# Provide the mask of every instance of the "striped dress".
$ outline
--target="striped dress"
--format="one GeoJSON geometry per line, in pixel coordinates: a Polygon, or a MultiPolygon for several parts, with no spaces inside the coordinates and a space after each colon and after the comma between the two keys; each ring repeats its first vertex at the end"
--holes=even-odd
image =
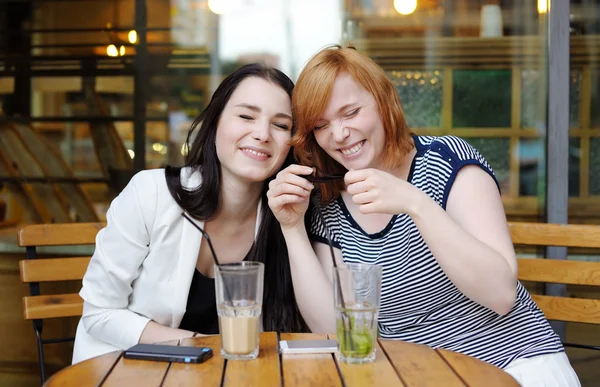
{"type": "MultiPolygon", "coordinates": [[[[343,260],[348,263],[380,264],[383,268],[383,277],[379,325],[380,337],[387,339],[398,339],[463,353],[503,368],[516,359],[564,351],[559,339],[522,284],[518,281],[516,303],[507,315],[501,316],[489,309],[476,303],[462,294],[443,272],[421,236],[415,224],[407,214],[395,215],[384,229],[378,233],[368,234],[353,219],[341,198],[334,198],[322,211],[334,245],[342,251],[343,260]]],[[[450,189],[459,170],[466,165],[478,165],[495,179],[492,169],[481,155],[465,141],[453,136],[436,137],[426,136],[415,136],[416,153],[408,180],[427,194],[441,206],[445,208],[450,189]]],[[[314,212],[311,217],[310,232],[311,239],[327,244],[326,231],[314,212]]]]}

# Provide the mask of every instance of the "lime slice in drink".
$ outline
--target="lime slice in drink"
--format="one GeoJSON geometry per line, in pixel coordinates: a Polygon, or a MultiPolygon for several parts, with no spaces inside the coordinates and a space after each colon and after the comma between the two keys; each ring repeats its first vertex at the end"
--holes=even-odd
{"type": "Polygon", "coordinates": [[[338,338],[340,345],[340,349],[343,355],[347,357],[359,358],[368,357],[373,348],[373,342],[371,333],[368,331],[351,331],[343,329],[338,329],[338,338]]]}
{"type": "Polygon", "coordinates": [[[373,348],[372,338],[370,332],[366,331],[361,332],[353,332],[352,336],[354,347],[354,352],[356,357],[364,357],[368,356],[371,352],[373,348]]]}

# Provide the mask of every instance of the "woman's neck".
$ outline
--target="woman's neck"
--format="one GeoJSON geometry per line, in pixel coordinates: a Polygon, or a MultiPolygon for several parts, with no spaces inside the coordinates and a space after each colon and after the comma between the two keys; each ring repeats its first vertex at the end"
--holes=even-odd
{"type": "Polygon", "coordinates": [[[417,152],[416,146],[411,139],[412,147],[408,153],[404,157],[401,163],[398,167],[390,169],[381,169],[386,172],[391,174],[396,177],[406,181],[409,179],[413,161],[417,152]]]}
{"type": "Polygon", "coordinates": [[[221,209],[218,216],[219,220],[224,221],[231,220],[242,221],[256,216],[257,205],[260,198],[264,183],[250,183],[241,181],[223,176],[221,197],[222,203],[221,209]]]}
{"type": "Polygon", "coordinates": [[[414,147],[406,154],[402,163],[396,170],[392,172],[393,175],[403,180],[407,181],[410,176],[411,169],[416,152],[416,147],[414,147]]]}

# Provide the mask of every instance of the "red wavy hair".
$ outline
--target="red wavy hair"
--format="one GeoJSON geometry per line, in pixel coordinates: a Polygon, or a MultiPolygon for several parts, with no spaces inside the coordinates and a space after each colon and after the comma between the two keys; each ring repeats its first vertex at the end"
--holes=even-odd
{"type": "MultiPolygon", "coordinates": [[[[310,59],[300,74],[293,93],[292,106],[295,124],[295,132],[291,141],[294,151],[294,155],[300,164],[315,167],[322,173],[331,174],[345,173],[346,169],[330,157],[317,143],[313,133],[314,128],[328,105],[336,78],[343,73],[347,73],[360,85],[375,98],[385,133],[386,147],[380,157],[381,165],[390,169],[399,167],[406,155],[413,147],[411,133],[406,122],[397,91],[381,67],[369,58],[351,47],[331,46],[320,51],[310,59]]],[[[321,184],[321,198],[324,203],[339,195],[344,186],[342,180],[335,183],[321,184]]]]}

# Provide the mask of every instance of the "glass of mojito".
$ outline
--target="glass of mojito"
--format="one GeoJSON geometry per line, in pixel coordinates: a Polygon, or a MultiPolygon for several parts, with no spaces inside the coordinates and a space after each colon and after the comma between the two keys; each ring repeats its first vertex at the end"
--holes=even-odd
{"type": "Polygon", "coordinates": [[[382,274],[382,267],[378,265],[350,263],[333,268],[334,299],[337,331],[338,353],[339,360],[346,363],[369,363],[375,361],[376,351],[376,342],[378,335],[378,315],[380,303],[382,274]]]}

